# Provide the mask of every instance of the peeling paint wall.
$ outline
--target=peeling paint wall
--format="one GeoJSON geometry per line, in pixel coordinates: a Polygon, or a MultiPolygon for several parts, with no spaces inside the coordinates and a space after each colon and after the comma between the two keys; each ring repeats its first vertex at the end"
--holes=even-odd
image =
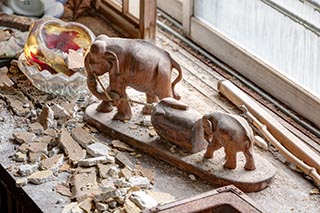
{"type": "MultiPolygon", "coordinates": [[[[320,11],[306,1],[302,2],[298,0],[227,0],[198,0],[194,2],[194,14],[196,17],[210,26],[218,30],[247,50],[278,70],[289,78],[301,85],[308,90],[320,97],[320,31],[316,31],[320,28],[320,11]],[[283,8],[293,15],[315,27],[313,30],[287,16],[268,4],[268,2],[283,8]]],[[[314,0],[315,4],[320,4],[320,0],[314,0]]]]}

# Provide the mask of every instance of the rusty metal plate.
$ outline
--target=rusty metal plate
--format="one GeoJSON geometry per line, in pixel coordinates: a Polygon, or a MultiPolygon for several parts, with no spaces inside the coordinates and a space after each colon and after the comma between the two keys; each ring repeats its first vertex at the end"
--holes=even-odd
{"type": "Polygon", "coordinates": [[[233,213],[243,212],[246,213],[259,213],[264,212],[257,204],[244,193],[234,186],[230,185],[228,186],[222,187],[193,197],[178,201],[158,206],[148,210],[144,211],[144,213],[178,213],[187,213],[191,212],[198,213],[226,213],[224,212],[233,213]]]}

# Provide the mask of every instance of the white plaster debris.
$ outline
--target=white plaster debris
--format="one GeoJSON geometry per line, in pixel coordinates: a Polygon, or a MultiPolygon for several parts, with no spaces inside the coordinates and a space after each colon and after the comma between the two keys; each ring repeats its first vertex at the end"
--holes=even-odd
{"type": "Polygon", "coordinates": [[[115,198],[125,196],[127,194],[128,190],[129,189],[125,188],[114,189],[111,187],[110,189],[106,190],[103,192],[99,194],[95,195],[94,200],[96,202],[101,202],[99,201],[105,202],[112,198],[115,198]]]}
{"type": "Polygon", "coordinates": [[[72,202],[64,206],[64,209],[60,212],[63,213],[71,213],[72,207],[73,209],[76,205],[77,206],[78,203],[76,202],[72,202]]]}
{"type": "Polygon", "coordinates": [[[98,209],[100,211],[104,211],[108,210],[109,207],[108,204],[100,202],[97,202],[95,205],[96,209],[98,209]]]}
{"type": "Polygon", "coordinates": [[[18,162],[25,162],[27,159],[27,155],[26,154],[19,151],[17,152],[13,155],[13,160],[17,161],[18,162]]]}
{"type": "Polygon", "coordinates": [[[54,128],[55,126],[54,117],[54,113],[51,108],[47,105],[45,105],[38,118],[39,123],[43,126],[44,130],[48,129],[49,128],[54,128]]]}
{"type": "Polygon", "coordinates": [[[134,186],[140,187],[140,188],[144,189],[148,189],[152,187],[151,183],[150,182],[146,177],[137,176],[133,176],[131,177],[130,177],[128,181],[134,186]]]}
{"type": "Polygon", "coordinates": [[[21,187],[27,185],[28,181],[28,179],[26,178],[19,178],[17,179],[16,180],[16,185],[17,187],[21,187]]]}
{"type": "Polygon", "coordinates": [[[58,171],[60,167],[63,163],[64,156],[63,154],[59,154],[57,155],[53,155],[52,157],[45,159],[40,162],[40,168],[43,170],[50,170],[54,173],[58,171]]]}
{"type": "Polygon", "coordinates": [[[114,163],[114,157],[108,156],[98,156],[100,157],[89,158],[81,160],[78,161],[78,165],[84,167],[89,167],[97,165],[99,163],[114,163]]]}
{"type": "Polygon", "coordinates": [[[53,172],[50,170],[46,170],[42,171],[39,171],[35,172],[31,175],[26,178],[28,178],[28,182],[30,182],[36,184],[41,184],[52,180],[53,176],[53,172]]]}
{"type": "Polygon", "coordinates": [[[109,168],[108,175],[109,175],[113,178],[118,178],[119,176],[119,174],[120,170],[117,166],[113,165],[109,168]]]}
{"type": "Polygon", "coordinates": [[[59,120],[60,119],[67,119],[71,118],[71,116],[68,112],[68,111],[58,104],[55,104],[51,106],[51,108],[54,113],[54,118],[59,120]]]}
{"type": "Polygon", "coordinates": [[[22,132],[17,132],[13,133],[13,139],[20,144],[32,142],[35,138],[35,134],[31,132],[21,131],[22,132]]]}
{"type": "Polygon", "coordinates": [[[19,173],[20,175],[24,177],[24,176],[28,176],[30,175],[38,170],[39,164],[37,163],[33,163],[35,164],[28,164],[22,165],[18,167],[19,173]]]}
{"type": "Polygon", "coordinates": [[[58,154],[61,150],[58,146],[56,146],[52,148],[48,153],[48,157],[51,157],[58,154]]]}
{"type": "Polygon", "coordinates": [[[103,156],[108,156],[109,151],[109,147],[106,145],[100,142],[96,142],[92,144],[91,144],[86,147],[87,153],[94,157],[103,156]]]}
{"type": "Polygon", "coordinates": [[[125,180],[125,178],[117,178],[119,179],[115,179],[113,182],[114,186],[118,187],[119,188],[132,187],[133,185],[133,184],[128,182],[128,181],[125,180]]]}
{"type": "Polygon", "coordinates": [[[85,148],[89,145],[95,142],[96,142],[96,138],[81,127],[76,127],[71,130],[71,135],[74,139],[75,140],[84,148],[85,148]]]}
{"type": "Polygon", "coordinates": [[[44,131],[44,129],[42,125],[38,122],[34,122],[36,123],[33,123],[29,125],[29,131],[35,133],[37,135],[42,135],[44,131]]]}
{"type": "Polygon", "coordinates": [[[130,195],[129,199],[136,204],[139,208],[144,209],[155,207],[158,203],[157,202],[154,198],[147,194],[143,191],[134,191],[136,192],[132,192],[131,197],[130,195]]]}

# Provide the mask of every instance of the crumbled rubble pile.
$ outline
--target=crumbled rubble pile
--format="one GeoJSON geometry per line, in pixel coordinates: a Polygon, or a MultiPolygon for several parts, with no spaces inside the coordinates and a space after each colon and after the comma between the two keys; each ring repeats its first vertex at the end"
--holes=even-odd
{"type": "Polygon", "coordinates": [[[54,97],[40,92],[30,86],[25,78],[15,70],[13,65],[8,74],[16,85],[10,87],[6,86],[0,87],[0,99],[4,100],[13,114],[24,118],[25,126],[24,130],[15,131],[12,136],[12,141],[16,146],[16,151],[12,158],[16,162],[14,168],[9,169],[17,177],[16,183],[19,187],[28,184],[41,184],[54,180],[59,183],[55,186],[55,192],[70,198],[70,203],[66,203],[62,212],[140,212],[145,209],[150,208],[162,203],[172,201],[174,197],[166,193],[162,193],[151,190],[155,181],[155,174],[152,170],[142,167],[137,159],[141,154],[136,153],[134,149],[118,140],[110,142],[100,140],[94,135],[98,132],[93,128],[88,126],[82,122],[83,110],[89,101],[84,100],[66,100],[60,97],[54,97]],[[62,172],[70,173],[67,182],[59,182],[57,175],[62,172]]]}

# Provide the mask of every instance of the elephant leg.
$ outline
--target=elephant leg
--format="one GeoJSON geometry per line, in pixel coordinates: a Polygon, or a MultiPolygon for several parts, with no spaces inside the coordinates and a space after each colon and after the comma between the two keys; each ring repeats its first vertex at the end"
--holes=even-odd
{"type": "Polygon", "coordinates": [[[245,156],[246,160],[246,163],[244,167],[247,170],[255,170],[256,166],[255,168],[255,164],[252,152],[252,148],[250,148],[248,149],[243,152],[245,156]]]}
{"type": "Polygon", "coordinates": [[[147,103],[151,105],[145,105],[142,110],[142,113],[146,115],[150,115],[152,111],[153,107],[151,104],[153,103],[157,103],[159,100],[158,96],[154,95],[151,95],[147,93],[146,96],[147,103]]]}
{"type": "Polygon", "coordinates": [[[105,113],[111,112],[113,109],[112,102],[108,101],[103,101],[97,106],[96,111],[100,112],[105,113]]]}
{"type": "MultiPolygon", "coordinates": [[[[132,116],[131,108],[129,103],[128,101],[120,100],[118,105],[117,106],[118,112],[114,115],[113,119],[116,120],[122,120],[120,121],[130,120],[132,116]]],[[[120,96],[124,99],[127,99],[127,95],[125,92],[124,95],[120,96]]]]}
{"type": "Polygon", "coordinates": [[[216,141],[214,137],[211,142],[208,146],[206,152],[204,156],[206,158],[213,158],[213,153],[217,150],[221,148],[222,146],[217,140],[216,141]]]}
{"type": "Polygon", "coordinates": [[[234,150],[227,147],[225,147],[226,161],[224,165],[224,168],[229,169],[235,169],[236,167],[237,162],[235,161],[237,160],[236,157],[237,152],[234,150]]]}

